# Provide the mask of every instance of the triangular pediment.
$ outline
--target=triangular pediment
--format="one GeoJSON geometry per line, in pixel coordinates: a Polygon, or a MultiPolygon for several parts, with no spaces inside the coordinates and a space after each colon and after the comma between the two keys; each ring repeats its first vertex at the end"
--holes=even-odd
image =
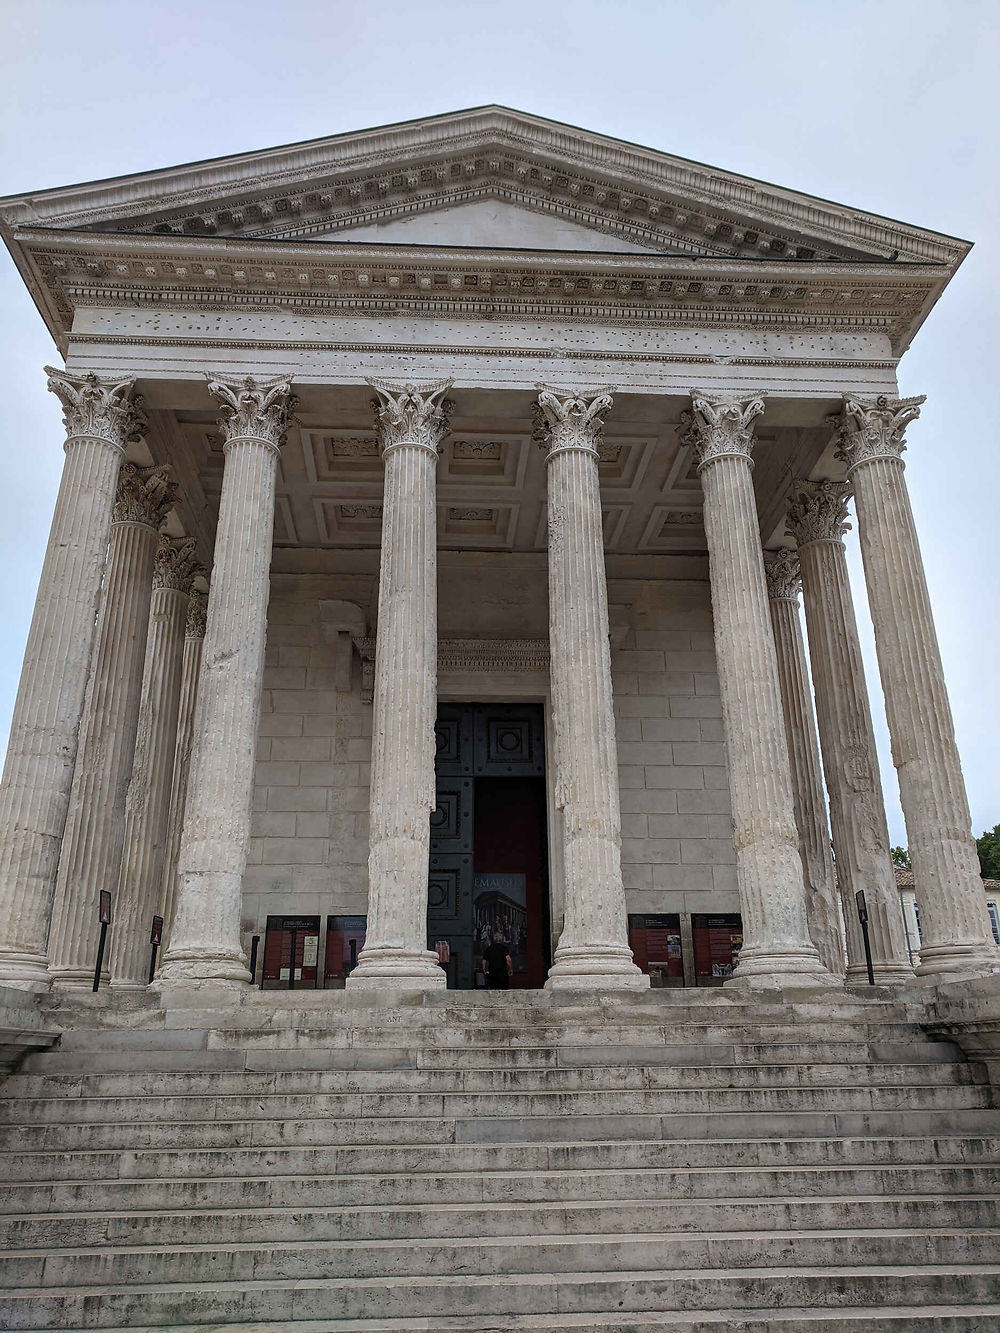
{"type": "Polygon", "coordinates": [[[701,164],[494,105],[132,176],[33,193],[0,201],[0,213],[13,230],[19,226],[154,235],[228,237],[261,241],[342,241],[667,254],[744,259],[886,260],[894,257],[954,265],[968,249],[963,242],[701,164]]]}
{"type": "Polygon", "coordinates": [[[455,204],[401,212],[360,223],[330,228],[313,234],[313,239],[365,243],[518,249],[646,254],[658,247],[639,244],[609,229],[588,226],[555,213],[546,213],[488,196],[455,204]]]}

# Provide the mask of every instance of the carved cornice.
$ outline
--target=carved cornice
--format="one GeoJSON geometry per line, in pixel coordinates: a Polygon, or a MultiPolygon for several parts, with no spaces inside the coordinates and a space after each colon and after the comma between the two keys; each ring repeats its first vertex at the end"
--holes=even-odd
{"type": "Polygon", "coordinates": [[[844,534],[851,526],[847,519],[847,505],[853,491],[849,483],[824,480],[815,483],[806,481],[798,481],[787,506],[786,525],[798,547],[817,541],[841,541],[844,534]]]}
{"type": "Polygon", "coordinates": [[[113,522],[118,523],[135,523],[147,525],[157,531],[167,515],[177,502],[178,486],[171,478],[171,469],[168,464],[143,468],[127,461],[120,470],[113,510],[113,522]]]}
{"type": "Polygon", "coordinates": [[[192,590],[189,596],[185,629],[185,638],[204,638],[207,621],[207,595],[199,590],[192,590]]]}
{"type": "Polygon", "coordinates": [[[769,600],[785,600],[797,603],[801,585],[799,562],[796,552],[786,547],[775,551],[764,551],[763,558],[769,600]]]}
{"type": "Polygon", "coordinates": [[[197,562],[197,541],[193,538],[172,539],[162,533],[154,558],[153,588],[169,588],[189,595],[194,579],[204,573],[204,568],[197,562]]]}
{"type": "Polygon", "coordinates": [[[539,383],[535,386],[539,395],[532,404],[533,440],[547,452],[547,459],[567,450],[583,450],[598,459],[603,441],[604,420],[613,405],[613,388],[608,386],[586,391],[559,389],[539,383]]]}
{"type": "Polygon", "coordinates": [[[925,399],[924,395],[906,398],[894,398],[883,395],[873,398],[845,396],[842,415],[833,419],[838,431],[838,448],[835,456],[847,465],[848,475],[858,465],[880,458],[900,459],[906,448],[904,434],[908,425],[919,416],[919,410],[925,399]]]}
{"type": "Polygon", "coordinates": [[[380,379],[366,379],[367,383],[374,389],[377,397],[371,400],[379,442],[383,455],[404,445],[420,447],[437,456],[439,446],[447,434],[454,403],[444,395],[454,382],[449,379],[421,385],[406,384],[380,379]]]}
{"type": "Polygon", "coordinates": [[[104,440],[124,452],[128,443],[140,441],[149,426],[143,410],[143,398],[132,396],[133,381],[102,377],[96,374],[76,375],[51,367],[45,367],[49,390],[56,394],[63,406],[63,419],[68,439],[84,437],[104,440]]]}
{"type": "MultiPolygon", "coordinates": [[[[542,639],[443,639],[438,642],[438,672],[487,672],[491,673],[548,672],[550,665],[549,641],[542,639]]],[[[362,702],[372,702],[376,640],[374,635],[352,635],[352,640],[361,660],[362,668],[362,702]]]]}
{"type": "Polygon", "coordinates": [[[691,410],[682,413],[681,442],[694,448],[698,461],[698,472],[709,464],[727,456],[741,456],[751,463],[754,441],[751,422],[764,411],[763,395],[704,395],[693,389],[691,410]]]}
{"type": "Polygon", "coordinates": [[[208,375],[208,390],[223,408],[217,423],[224,439],[223,452],[227,451],[236,440],[250,439],[263,441],[278,452],[285,441],[287,430],[292,421],[297,400],[291,393],[291,382],[286,376],[258,383],[251,375],[239,381],[208,375]]]}

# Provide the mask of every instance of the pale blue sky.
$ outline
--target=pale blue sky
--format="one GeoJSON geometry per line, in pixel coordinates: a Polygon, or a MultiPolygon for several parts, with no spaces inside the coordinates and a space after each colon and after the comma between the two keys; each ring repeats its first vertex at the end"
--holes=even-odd
{"type": "MultiPolygon", "coordinates": [[[[1000,821],[1000,718],[995,681],[1000,657],[997,380],[1000,376],[1000,205],[996,149],[1000,107],[1000,8],[995,0],[813,0],[809,3],[652,0],[470,2],[197,0],[154,5],[145,0],[9,0],[0,16],[0,109],[4,130],[0,195],[132,172],[493,102],[561,120],[973,240],[977,246],[901,365],[901,390],[929,395],[921,420],[910,430],[907,475],[922,542],[977,832],[1000,821]]],[[[0,362],[4,369],[0,489],[3,598],[0,643],[0,737],[6,734],[62,459],[59,405],[45,390],[42,366],[58,357],[6,253],[0,260],[0,362]]],[[[892,840],[904,841],[854,532],[848,546],[873,699],[892,840]]]]}

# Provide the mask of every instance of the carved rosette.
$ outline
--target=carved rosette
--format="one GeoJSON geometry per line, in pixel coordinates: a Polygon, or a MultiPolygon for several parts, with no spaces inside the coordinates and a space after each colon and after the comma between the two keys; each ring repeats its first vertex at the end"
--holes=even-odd
{"type": "Polygon", "coordinates": [[[798,547],[814,541],[842,541],[843,535],[851,526],[847,519],[847,505],[853,491],[849,483],[824,480],[815,483],[804,481],[798,482],[787,507],[787,526],[798,547]]]}
{"type": "Polygon", "coordinates": [[[208,390],[221,406],[222,412],[217,424],[224,437],[223,452],[227,452],[235,441],[243,439],[260,440],[279,452],[284,442],[298,402],[291,393],[291,382],[286,376],[259,382],[249,375],[242,380],[230,380],[220,376],[208,376],[208,390]]]}
{"type": "Polygon", "coordinates": [[[56,394],[62,404],[64,425],[68,439],[83,437],[101,439],[124,452],[128,443],[140,441],[148,427],[141,396],[132,396],[133,381],[102,377],[95,374],[76,375],[51,367],[45,367],[49,390],[56,394]]]}
{"type": "Polygon", "coordinates": [[[154,559],[153,587],[172,589],[189,595],[195,577],[204,572],[197,560],[197,541],[193,538],[172,539],[162,533],[154,559]]]}
{"type": "Polygon", "coordinates": [[[799,562],[796,552],[788,548],[784,548],[774,551],[765,551],[763,557],[769,600],[784,600],[797,603],[801,585],[799,562]]]}
{"type": "Polygon", "coordinates": [[[540,383],[535,386],[539,395],[532,405],[533,427],[533,440],[546,451],[548,457],[567,449],[584,450],[598,458],[603,441],[604,420],[613,405],[612,387],[604,387],[591,391],[560,390],[540,383]]]}
{"type": "Polygon", "coordinates": [[[906,447],[904,436],[907,426],[919,416],[920,407],[926,399],[924,395],[907,398],[892,398],[885,395],[872,399],[845,395],[842,416],[834,419],[839,431],[839,445],[836,456],[847,465],[848,473],[859,464],[879,458],[900,459],[906,447]]]}
{"type": "Polygon", "coordinates": [[[737,455],[745,458],[752,468],[752,453],[754,442],[752,421],[764,411],[763,395],[716,395],[709,397],[693,390],[691,397],[692,409],[681,414],[681,442],[694,448],[697,455],[699,473],[710,463],[722,457],[737,455]]]}
{"type": "Polygon", "coordinates": [[[197,590],[191,590],[189,597],[185,630],[185,638],[194,639],[203,639],[206,631],[207,617],[207,594],[197,590]]]}
{"type": "Polygon", "coordinates": [[[383,455],[404,444],[423,448],[437,456],[439,447],[448,432],[454,401],[444,396],[454,381],[447,379],[424,385],[401,384],[382,379],[367,379],[377,396],[371,400],[379,442],[383,455]]]}
{"type": "Polygon", "coordinates": [[[142,523],[158,531],[168,512],[177,503],[178,485],[170,479],[170,467],[165,465],[143,468],[127,461],[120,470],[116,495],[113,508],[113,523],[142,523]]]}

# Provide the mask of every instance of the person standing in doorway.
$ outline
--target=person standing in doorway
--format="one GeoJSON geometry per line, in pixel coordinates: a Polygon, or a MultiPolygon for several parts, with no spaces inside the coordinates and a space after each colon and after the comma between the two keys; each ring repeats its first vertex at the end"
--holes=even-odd
{"type": "Polygon", "coordinates": [[[493,937],[493,941],[484,952],[482,959],[482,966],[486,979],[487,988],[505,989],[509,987],[512,968],[512,961],[505,941],[501,932],[495,931],[493,937]]]}

